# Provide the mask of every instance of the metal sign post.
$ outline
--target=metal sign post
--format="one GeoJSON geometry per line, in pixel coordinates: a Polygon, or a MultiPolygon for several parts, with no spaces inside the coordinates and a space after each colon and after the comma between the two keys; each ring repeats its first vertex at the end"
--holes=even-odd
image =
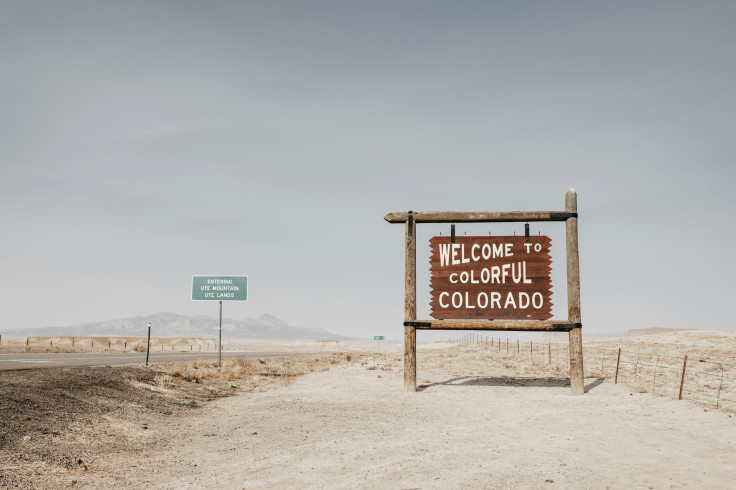
{"type": "Polygon", "coordinates": [[[210,301],[215,300],[219,301],[219,329],[218,352],[218,369],[221,369],[222,339],[222,301],[247,301],[248,291],[248,276],[192,276],[192,301],[210,301]]]}
{"type": "Polygon", "coordinates": [[[218,351],[218,370],[222,369],[221,368],[222,341],[222,301],[219,301],[219,339],[218,346],[219,344],[218,351]]]}
{"type": "Polygon", "coordinates": [[[148,322],[148,339],[147,343],[146,360],[146,366],[148,366],[149,362],[150,343],[151,333],[151,324],[152,323],[148,322]]]}
{"type": "Polygon", "coordinates": [[[385,339],[385,336],[374,336],[374,340],[376,340],[379,342],[378,347],[378,352],[380,355],[380,342],[385,339]]]}

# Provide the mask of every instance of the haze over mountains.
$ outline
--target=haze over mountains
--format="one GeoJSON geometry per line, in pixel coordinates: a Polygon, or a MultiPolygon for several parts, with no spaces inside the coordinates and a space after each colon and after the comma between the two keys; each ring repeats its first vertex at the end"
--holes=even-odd
{"type": "MultiPolygon", "coordinates": [[[[48,327],[7,330],[1,333],[8,337],[51,336],[146,336],[148,322],[152,325],[152,337],[214,337],[218,335],[219,319],[206,316],[191,317],[167,312],[157,314],[81,324],[63,327],[48,327]]],[[[236,339],[313,340],[325,339],[344,340],[359,340],[355,338],[337,335],[325,330],[302,328],[290,326],[275,316],[266,314],[257,319],[236,320],[223,318],[223,338],[236,339]]]]}

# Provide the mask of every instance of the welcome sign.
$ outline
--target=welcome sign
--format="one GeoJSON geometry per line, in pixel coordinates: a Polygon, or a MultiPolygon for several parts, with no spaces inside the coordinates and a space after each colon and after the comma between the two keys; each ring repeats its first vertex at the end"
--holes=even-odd
{"type": "Polygon", "coordinates": [[[527,239],[523,236],[457,236],[454,243],[448,235],[430,238],[431,254],[430,258],[431,270],[431,316],[436,319],[516,319],[545,320],[551,318],[551,257],[549,253],[551,241],[548,236],[531,236],[527,239]]]}

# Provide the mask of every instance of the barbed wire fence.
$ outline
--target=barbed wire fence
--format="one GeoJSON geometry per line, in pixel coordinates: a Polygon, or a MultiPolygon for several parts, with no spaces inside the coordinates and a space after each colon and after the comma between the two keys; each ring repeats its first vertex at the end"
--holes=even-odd
{"type": "MultiPolygon", "coordinates": [[[[625,384],[637,392],[672,398],[677,400],[688,399],[706,407],[718,408],[736,412],[736,363],[730,358],[725,361],[710,359],[697,355],[674,356],[657,353],[616,348],[584,347],[585,375],[625,384]]],[[[488,352],[507,359],[516,358],[520,362],[528,362],[532,367],[549,368],[554,372],[569,373],[569,350],[568,344],[513,340],[469,333],[456,340],[462,343],[484,344],[488,348],[488,352]]]]}
{"type": "MultiPolygon", "coordinates": [[[[108,351],[139,352],[146,350],[147,341],[145,337],[136,338],[126,337],[105,338],[101,337],[65,337],[28,337],[22,339],[5,340],[5,343],[0,345],[7,352],[16,351],[21,352],[25,351],[32,352],[94,351],[104,352],[108,351]]],[[[217,351],[217,339],[185,339],[151,338],[151,351],[174,352],[204,352],[217,351]]],[[[236,348],[223,340],[223,350],[231,350],[236,348]]]]}

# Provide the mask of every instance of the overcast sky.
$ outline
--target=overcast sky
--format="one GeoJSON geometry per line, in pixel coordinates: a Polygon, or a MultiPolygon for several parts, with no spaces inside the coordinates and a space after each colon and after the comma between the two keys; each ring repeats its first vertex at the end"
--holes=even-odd
{"type": "MultiPolygon", "coordinates": [[[[578,191],[583,331],[605,333],[650,327],[734,329],[736,134],[736,3],[720,2],[262,1],[0,1],[0,329],[66,325],[167,311],[217,316],[217,302],[191,302],[191,275],[248,274],[250,301],[224,304],[224,316],[239,319],[270,313],[295,326],[323,328],[345,335],[401,337],[403,316],[403,227],[384,222],[386,212],[413,210],[499,211],[564,209],[564,191],[571,185],[578,191]]],[[[555,318],[566,318],[563,223],[532,225],[532,231],[552,236],[555,318]]],[[[429,236],[449,233],[449,225],[419,225],[419,317],[427,319],[429,236]]],[[[458,233],[523,233],[523,224],[458,226],[458,233]]]]}

